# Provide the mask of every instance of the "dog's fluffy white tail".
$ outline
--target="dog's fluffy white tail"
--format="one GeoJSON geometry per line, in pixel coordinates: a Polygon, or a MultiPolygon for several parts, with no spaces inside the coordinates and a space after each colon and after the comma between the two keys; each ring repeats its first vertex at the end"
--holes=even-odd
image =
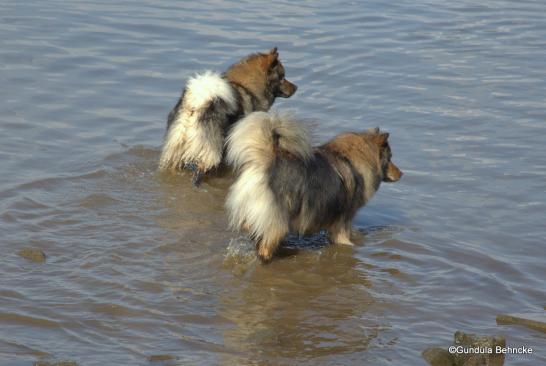
{"type": "MultiPolygon", "coordinates": [[[[207,71],[189,79],[181,101],[172,112],[173,116],[169,123],[159,163],[160,169],[174,169],[181,168],[186,163],[192,162],[199,163],[205,171],[219,165],[222,159],[223,143],[223,120],[207,121],[206,111],[214,101],[222,100],[226,112],[231,113],[237,109],[237,101],[233,90],[229,83],[217,73],[207,71]]],[[[222,116],[223,110],[216,114],[208,114],[214,117],[218,115],[222,116]]]]}
{"type": "Polygon", "coordinates": [[[267,166],[277,153],[281,151],[287,152],[300,159],[307,160],[311,155],[312,151],[307,130],[303,124],[297,122],[287,114],[259,112],[255,112],[250,114],[236,124],[231,131],[227,139],[227,160],[236,170],[247,164],[253,164],[263,166],[267,166]]]}
{"type": "Polygon", "coordinates": [[[251,235],[261,240],[266,245],[280,240],[289,231],[289,220],[286,213],[279,209],[275,196],[269,185],[269,169],[277,154],[285,152],[296,158],[306,160],[310,158],[312,150],[307,131],[302,124],[296,122],[288,116],[275,113],[255,112],[245,117],[234,126],[227,139],[227,160],[237,171],[239,175],[230,190],[226,200],[226,207],[228,211],[232,228],[248,230],[251,235]]]}

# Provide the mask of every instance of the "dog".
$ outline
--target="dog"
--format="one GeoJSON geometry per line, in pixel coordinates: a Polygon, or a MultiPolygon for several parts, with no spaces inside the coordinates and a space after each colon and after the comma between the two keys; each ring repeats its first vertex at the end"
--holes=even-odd
{"type": "Polygon", "coordinates": [[[160,170],[174,170],[186,168],[193,172],[192,182],[196,187],[206,174],[219,167],[223,160],[225,135],[228,129],[242,117],[254,111],[267,111],[278,97],[288,98],[296,92],[297,86],[285,78],[285,69],[279,59],[279,54],[276,47],[267,52],[251,54],[232,66],[222,75],[209,71],[197,75],[189,79],[185,88],[177,103],[168,116],[166,132],[159,163],[160,170]]]}
{"type": "Polygon", "coordinates": [[[249,232],[251,238],[255,240],[258,258],[265,263],[269,262],[286,234],[293,232],[303,235],[317,232],[323,229],[327,229],[330,242],[337,244],[353,245],[350,238],[351,223],[358,209],[364,206],[379,188],[381,182],[397,182],[404,173],[391,161],[392,154],[388,141],[389,134],[376,128],[359,133],[355,132],[340,134],[322,146],[312,148],[306,128],[289,116],[285,115],[254,112],[245,117],[234,126],[227,139],[227,162],[233,166],[237,176],[227,195],[226,206],[232,228],[249,232]]]}

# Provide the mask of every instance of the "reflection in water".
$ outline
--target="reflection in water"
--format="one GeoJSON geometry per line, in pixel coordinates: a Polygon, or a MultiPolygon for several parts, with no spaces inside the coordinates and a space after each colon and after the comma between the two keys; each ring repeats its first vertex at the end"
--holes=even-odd
{"type": "Polygon", "coordinates": [[[324,247],[319,250],[302,250],[296,256],[278,259],[266,267],[254,261],[248,264],[250,268],[240,276],[232,278],[229,283],[230,291],[224,292],[220,298],[220,314],[235,324],[223,333],[226,346],[234,349],[244,355],[254,355],[248,359],[225,360],[225,364],[288,364],[296,357],[303,362],[315,359],[334,360],[337,354],[358,354],[365,351],[384,326],[376,313],[376,301],[369,292],[370,283],[360,268],[361,264],[355,257],[351,247],[324,247]]]}

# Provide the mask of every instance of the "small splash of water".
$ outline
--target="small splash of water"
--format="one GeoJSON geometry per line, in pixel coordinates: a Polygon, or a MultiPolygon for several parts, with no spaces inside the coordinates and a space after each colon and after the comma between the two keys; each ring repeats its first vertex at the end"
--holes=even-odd
{"type": "Polygon", "coordinates": [[[224,260],[224,264],[229,265],[237,266],[242,265],[246,265],[250,264],[256,260],[255,247],[254,242],[245,236],[239,236],[239,237],[231,239],[226,250],[226,252],[224,260]]]}

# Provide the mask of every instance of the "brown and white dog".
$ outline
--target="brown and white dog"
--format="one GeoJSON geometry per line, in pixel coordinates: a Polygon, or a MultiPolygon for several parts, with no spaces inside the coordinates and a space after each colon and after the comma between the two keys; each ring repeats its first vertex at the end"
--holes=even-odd
{"type": "Polygon", "coordinates": [[[366,204],[378,189],[381,182],[396,182],[404,174],[391,161],[392,154],[388,142],[389,134],[376,128],[360,133],[343,133],[321,146],[312,148],[303,125],[286,116],[261,112],[254,112],[238,122],[231,131],[227,139],[227,160],[239,173],[227,196],[226,207],[230,217],[230,223],[233,228],[247,231],[256,242],[258,257],[264,262],[269,262],[285,235],[290,232],[308,234],[327,229],[332,243],[352,245],[350,237],[351,223],[358,209],[366,204]]]}
{"type": "Polygon", "coordinates": [[[244,116],[254,111],[268,111],[277,96],[287,98],[295,93],[297,86],[285,79],[285,70],[279,59],[276,47],[266,53],[256,53],[248,56],[230,67],[223,75],[208,71],[190,78],[179,100],[168,116],[167,129],[158,167],[163,170],[171,170],[187,168],[193,171],[193,184],[198,185],[205,174],[220,166],[223,159],[224,139],[228,128],[244,116]]]}

